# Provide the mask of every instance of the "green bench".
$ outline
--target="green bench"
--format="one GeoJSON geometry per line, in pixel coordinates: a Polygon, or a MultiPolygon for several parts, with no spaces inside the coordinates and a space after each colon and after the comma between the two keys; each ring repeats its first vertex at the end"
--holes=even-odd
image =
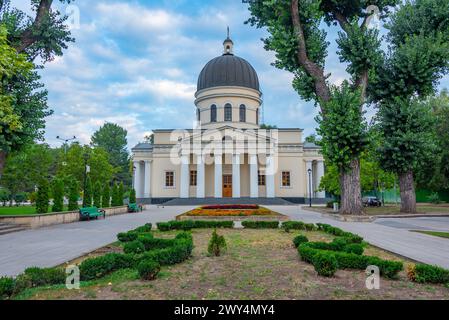
{"type": "Polygon", "coordinates": [[[99,209],[96,207],[84,207],[80,209],[79,208],[80,220],[84,220],[97,219],[100,217],[101,217],[105,218],[105,210],[101,209],[99,209]]]}
{"type": "Polygon", "coordinates": [[[143,210],[142,205],[138,205],[137,203],[129,203],[128,206],[128,211],[129,213],[134,212],[141,212],[143,210]]]}

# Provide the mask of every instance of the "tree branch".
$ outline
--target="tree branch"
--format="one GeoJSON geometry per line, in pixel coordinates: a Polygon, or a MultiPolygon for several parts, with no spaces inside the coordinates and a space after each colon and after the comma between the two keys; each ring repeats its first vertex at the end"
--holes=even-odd
{"type": "Polygon", "coordinates": [[[25,50],[39,40],[39,37],[34,34],[34,30],[38,30],[46,16],[48,16],[53,0],[41,0],[38,7],[35,19],[32,25],[25,29],[19,37],[19,41],[16,47],[17,52],[20,53],[24,52],[25,50]]]}
{"type": "MultiPolygon", "coordinates": [[[[326,79],[324,75],[324,70],[317,64],[309,59],[307,52],[306,44],[304,36],[303,28],[301,24],[299,13],[299,0],[291,0],[291,8],[292,22],[294,27],[294,31],[298,41],[298,49],[297,54],[298,60],[300,64],[311,77],[313,78],[315,87],[315,92],[319,99],[320,99],[324,102],[328,102],[330,99],[330,91],[326,83],[326,79]]],[[[324,114],[324,108],[322,105],[321,110],[324,114]]]]}

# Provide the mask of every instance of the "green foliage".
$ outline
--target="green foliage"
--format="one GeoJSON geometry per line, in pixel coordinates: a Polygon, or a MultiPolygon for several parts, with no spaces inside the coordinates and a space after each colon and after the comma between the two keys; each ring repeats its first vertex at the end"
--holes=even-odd
{"type": "Polygon", "coordinates": [[[332,253],[324,252],[318,252],[314,255],[313,260],[313,264],[315,269],[319,275],[327,277],[332,277],[335,273],[337,271],[338,267],[337,259],[335,257],[332,253]]]}
{"type": "Polygon", "coordinates": [[[173,221],[157,223],[157,227],[160,231],[179,230],[188,230],[196,228],[233,228],[235,222],[231,221],[219,221],[197,220],[187,220],[177,221],[173,221]]]}
{"type": "Polygon", "coordinates": [[[355,243],[351,243],[353,244],[349,244],[345,245],[343,251],[348,253],[352,253],[358,255],[362,255],[364,251],[363,247],[361,244],[355,243]]]}
{"type": "Polygon", "coordinates": [[[102,197],[102,204],[103,208],[106,208],[111,206],[111,201],[110,188],[108,183],[106,183],[103,188],[102,197]]]}
{"type": "Polygon", "coordinates": [[[83,197],[83,207],[91,207],[92,205],[92,184],[91,179],[89,175],[87,175],[86,179],[84,192],[83,197]]]}
{"type": "Polygon", "coordinates": [[[268,228],[275,229],[279,228],[279,221],[260,221],[244,220],[246,221],[242,221],[242,225],[244,228],[259,229],[263,229],[268,228]]]}
{"type": "Polygon", "coordinates": [[[449,283],[449,270],[444,269],[440,267],[424,264],[417,264],[415,267],[415,281],[419,283],[438,283],[445,284],[449,283]]]}
{"type": "Polygon", "coordinates": [[[27,193],[24,192],[21,192],[17,193],[14,197],[14,201],[16,202],[16,206],[18,206],[24,202],[27,198],[27,193]]]}
{"type": "Polygon", "coordinates": [[[317,229],[317,227],[312,223],[305,223],[301,221],[287,221],[282,223],[281,228],[288,232],[291,230],[302,230],[313,231],[317,229]]]}
{"type": "Polygon", "coordinates": [[[118,189],[117,201],[118,205],[119,206],[123,206],[124,202],[123,203],[124,197],[124,186],[123,182],[120,182],[118,189]]]}
{"type": "Polygon", "coordinates": [[[4,300],[9,299],[12,295],[14,291],[15,283],[14,284],[14,279],[9,277],[1,277],[0,280],[0,300],[4,300]]]}
{"type": "Polygon", "coordinates": [[[124,252],[127,254],[139,254],[144,252],[145,251],[145,247],[142,242],[138,240],[134,240],[134,241],[127,242],[123,247],[124,252]]]}
{"type": "Polygon", "coordinates": [[[225,236],[219,235],[217,233],[215,228],[208,244],[208,252],[210,255],[219,256],[221,255],[221,252],[227,248],[226,241],[224,237],[225,236]]]}
{"type": "Polygon", "coordinates": [[[134,241],[136,240],[138,236],[138,232],[134,231],[129,231],[127,232],[119,233],[117,236],[118,240],[122,242],[129,242],[134,241]]]}
{"type": "Polygon", "coordinates": [[[138,272],[141,279],[146,280],[154,280],[157,276],[160,270],[160,264],[151,259],[147,259],[140,262],[137,267],[138,272]]]}
{"type": "Polygon", "coordinates": [[[135,260],[133,255],[120,254],[114,253],[110,253],[103,256],[93,258],[89,258],[85,260],[79,265],[80,273],[81,280],[85,281],[88,280],[92,280],[100,278],[114,271],[125,268],[130,268],[134,266],[135,260]]]}
{"type": "Polygon", "coordinates": [[[79,206],[78,207],[79,192],[79,188],[78,181],[75,179],[71,179],[69,189],[69,196],[68,209],[69,211],[73,211],[78,210],[79,206]]]}
{"type": "Polygon", "coordinates": [[[129,154],[127,147],[127,131],[118,125],[113,123],[106,123],[92,135],[91,140],[92,145],[97,148],[101,148],[106,151],[109,156],[109,163],[116,169],[113,176],[114,180],[125,181],[128,186],[131,181],[131,176],[128,169],[129,154]]]}
{"type": "Polygon", "coordinates": [[[24,272],[25,277],[27,277],[31,284],[30,286],[33,287],[49,285],[61,284],[65,283],[66,276],[65,271],[61,268],[46,268],[30,267],[32,268],[27,268],[24,272]]]}
{"type": "Polygon", "coordinates": [[[115,182],[112,187],[112,197],[111,203],[112,207],[119,206],[120,204],[119,197],[119,188],[117,184],[115,182]]]}
{"type": "Polygon", "coordinates": [[[64,196],[64,184],[62,180],[57,178],[53,181],[53,201],[52,212],[62,212],[64,208],[63,206],[64,196]]]}
{"type": "Polygon", "coordinates": [[[136,197],[136,192],[134,188],[132,190],[131,188],[129,199],[129,203],[135,203],[137,202],[136,197]]]}
{"type": "Polygon", "coordinates": [[[297,236],[293,239],[293,243],[295,247],[296,248],[297,248],[303,243],[305,243],[309,241],[307,237],[303,235],[299,235],[297,236]]]}
{"type": "Polygon", "coordinates": [[[326,105],[326,115],[321,114],[316,119],[319,125],[317,131],[322,137],[320,144],[322,148],[322,154],[328,162],[337,166],[339,170],[347,170],[350,166],[351,161],[359,157],[362,153],[369,142],[368,137],[367,124],[363,117],[363,114],[360,107],[360,92],[355,91],[346,80],[340,88],[333,87],[331,91],[331,100],[326,105]]]}
{"type": "Polygon", "coordinates": [[[41,214],[46,213],[49,211],[49,185],[48,181],[44,178],[42,178],[40,183],[39,184],[37,193],[36,204],[36,212],[41,214]]]}
{"type": "Polygon", "coordinates": [[[11,196],[11,194],[9,190],[2,188],[0,190],[0,202],[2,202],[3,206],[5,206],[7,201],[9,201],[11,196]]]}
{"type": "Polygon", "coordinates": [[[438,194],[438,192],[436,192],[432,193],[429,197],[428,195],[428,201],[431,203],[436,204],[440,204],[441,202],[440,198],[438,194]]]}
{"type": "Polygon", "coordinates": [[[102,197],[102,189],[100,181],[96,181],[94,185],[93,192],[93,205],[98,208],[101,208],[102,206],[101,195],[102,197]]]}

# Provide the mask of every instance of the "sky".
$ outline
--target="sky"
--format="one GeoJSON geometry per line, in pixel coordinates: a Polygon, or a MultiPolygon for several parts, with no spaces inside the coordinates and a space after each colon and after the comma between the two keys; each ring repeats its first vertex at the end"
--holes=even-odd
{"type": "MultiPolygon", "coordinates": [[[[226,36],[226,29],[229,25],[234,45],[234,53],[250,62],[257,71],[263,95],[263,119],[265,123],[285,127],[303,128],[305,137],[315,132],[318,111],[312,102],[304,102],[292,88],[292,75],[271,65],[275,60],[274,53],[265,51],[261,39],[267,36],[267,31],[243,24],[249,17],[248,5],[239,0],[106,0],[100,1],[76,0],[74,4],[79,12],[79,27],[72,29],[72,36],[76,39],[61,56],[46,64],[41,72],[42,80],[49,92],[49,106],[55,113],[47,118],[45,140],[52,146],[59,146],[61,142],[55,136],[66,138],[76,135],[78,142],[89,144],[91,135],[106,122],[116,123],[128,130],[128,147],[131,148],[154,129],[192,128],[195,117],[194,95],[198,76],[204,65],[223,51],[222,43],[226,36]]],[[[349,77],[336,54],[336,31],[328,32],[329,54],[326,63],[326,72],[331,73],[330,82],[338,84],[349,77]]],[[[12,5],[31,14],[29,0],[13,0],[12,5]]],[[[55,7],[62,12],[72,13],[72,7],[55,2],[55,7]]],[[[449,87],[449,77],[445,77],[440,84],[440,88],[449,87]]],[[[368,117],[374,112],[369,109],[368,117]]]]}

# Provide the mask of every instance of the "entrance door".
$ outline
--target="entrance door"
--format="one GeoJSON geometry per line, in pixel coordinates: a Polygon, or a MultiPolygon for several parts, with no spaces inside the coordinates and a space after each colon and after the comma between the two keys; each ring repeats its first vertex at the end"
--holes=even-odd
{"type": "Polygon", "coordinates": [[[223,175],[223,197],[232,197],[232,175],[223,175]]]}

